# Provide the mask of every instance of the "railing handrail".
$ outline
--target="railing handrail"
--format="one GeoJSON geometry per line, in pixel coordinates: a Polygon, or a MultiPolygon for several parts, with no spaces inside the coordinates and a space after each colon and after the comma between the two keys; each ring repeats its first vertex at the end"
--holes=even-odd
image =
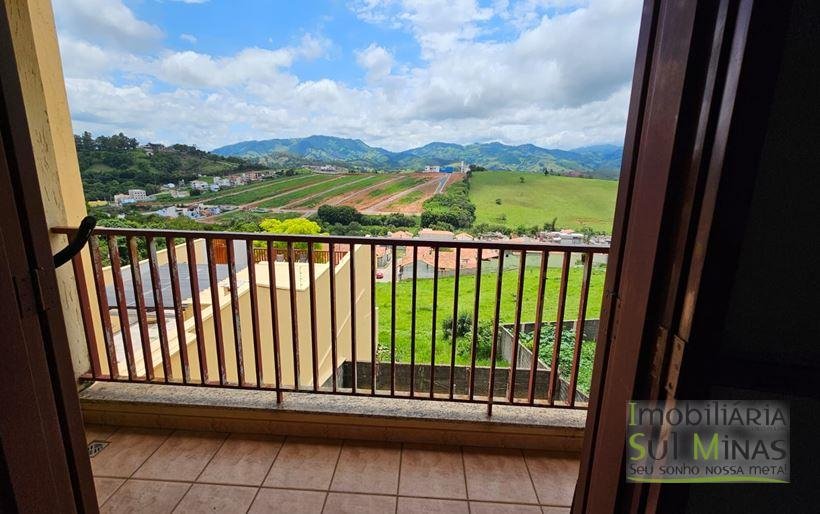
{"type": "MultiPolygon", "coordinates": [[[[608,254],[610,247],[605,245],[564,245],[545,242],[518,242],[507,240],[451,240],[435,239],[351,236],[284,234],[240,232],[208,231],[103,227],[96,227],[93,234],[117,236],[190,238],[211,240],[216,239],[228,239],[244,241],[261,241],[301,243],[309,242],[360,245],[401,246],[443,248],[461,248],[499,250],[514,250],[584,253],[608,254]]],[[[52,227],[52,233],[70,235],[76,232],[77,228],[69,227],[52,227]]]]}

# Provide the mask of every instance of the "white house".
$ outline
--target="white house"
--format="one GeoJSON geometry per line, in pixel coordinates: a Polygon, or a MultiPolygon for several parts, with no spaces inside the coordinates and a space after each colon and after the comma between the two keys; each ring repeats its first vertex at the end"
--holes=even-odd
{"type": "Polygon", "coordinates": [[[190,187],[195,190],[204,191],[208,189],[208,183],[204,181],[200,180],[192,180],[190,183],[190,187]]]}
{"type": "Polygon", "coordinates": [[[128,189],[128,195],[135,201],[145,201],[147,197],[145,190],[139,189],[128,189]]]}

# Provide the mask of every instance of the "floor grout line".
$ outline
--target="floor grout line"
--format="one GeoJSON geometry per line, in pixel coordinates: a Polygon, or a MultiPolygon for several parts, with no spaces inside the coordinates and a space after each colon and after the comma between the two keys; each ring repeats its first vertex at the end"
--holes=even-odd
{"type": "Polygon", "coordinates": [[[346,440],[342,440],[342,441],[339,447],[339,451],[337,457],[331,477],[330,481],[328,484],[322,508],[322,512],[324,512],[333,482],[340,459],[342,451],[344,447],[346,440]]]}
{"type": "Polygon", "coordinates": [[[229,431],[222,440],[220,444],[212,454],[206,463],[197,475],[192,482],[196,483],[213,460],[214,458],[225,444],[227,440],[231,435],[229,431]]]}
{"type": "Polygon", "coordinates": [[[530,470],[529,465],[527,461],[526,456],[522,450],[518,450],[520,452],[526,468],[536,499],[536,500],[540,505],[540,499],[537,488],[536,488],[534,479],[530,470]]]}
{"type": "Polygon", "coordinates": [[[465,496],[468,503],[468,513],[471,513],[471,509],[469,501],[470,500],[469,495],[469,490],[467,478],[465,457],[464,454],[464,446],[459,446],[459,451],[461,456],[462,472],[465,488],[465,496]]]}
{"type": "Polygon", "coordinates": [[[257,498],[272,469],[286,442],[287,442],[288,436],[278,436],[282,438],[282,439],[278,448],[276,454],[272,460],[261,482],[257,487],[257,490],[252,500],[247,509],[246,514],[249,512],[257,498]]]}
{"type": "Polygon", "coordinates": [[[397,494],[395,510],[395,514],[398,514],[398,495],[401,490],[401,472],[405,447],[404,442],[400,443],[399,460],[399,466],[398,470],[397,483],[396,494],[397,494]]]}
{"type": "Polygon", "coordinates": [[[190,491],[192,488],[194,484],[190,483],[188,488],[187,488],[185,492],[175,504],[171,511],[173,513],[181,503],[190,491]]]}

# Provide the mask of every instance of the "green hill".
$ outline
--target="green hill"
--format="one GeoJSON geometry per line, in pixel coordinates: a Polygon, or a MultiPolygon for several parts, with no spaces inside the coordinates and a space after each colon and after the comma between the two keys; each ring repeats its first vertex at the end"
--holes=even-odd
{"type": "Polygon", "coordinates": [[[206,152],[189,145],[176,145],[168,146],[151,144],[140,147],[136,139],[130,138],[122,134],[94,138],[87,132],[80,136],[75,136],[75,141],[86,200],[99,200],[110,199],[114,194],[126,192],[130,188],[145,189],[148,194],[156,193],[162,184],[175,183],[181,180],[190,181],[200,175],[222,175],[249,168],[247,162],[235,157],[225,157],[206,152]]]}
{"type": "Polygon", "coordinates": [[[604,178],[618,178],[622,148],[612,145],[600,145],[569,150],[547,149],[530,144],[513,146],[496,142],[464,145],[438,142],[400,152],[393,152],[380,148],[370,146],[360,140],[325,136],[311,136],[306,138],[276,139],[261,141],[248,141],[226,146],[212,150],[218,155],[248,158],[266,165],[289,165],[305,163],[333,163],[365,168],[396,170],[419,170],[428,165],[451,165],[462,161],[488,169],[496,170],[538,172],[548,171],[555,174],[604,178]]]}

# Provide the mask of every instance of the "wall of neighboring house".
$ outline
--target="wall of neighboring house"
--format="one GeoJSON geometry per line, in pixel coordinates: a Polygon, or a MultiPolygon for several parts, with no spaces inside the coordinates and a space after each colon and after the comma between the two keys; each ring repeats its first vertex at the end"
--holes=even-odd
{"type": "MultiPolygon", "coordinates": [[[[331,347],[331,304],[335,305],[337,312],[337,358],[339,364],[351,358],[350,259],[348,254],[335,268],[337,288],[335,302],[330,301],[330,270],[327,264],[315,264],[316,319],[318,359],[318,381],[321,386],[333,373],[331,347]]],[[[307,277],[307,263],[296,263],[297,278],[295,291],[300,388],[312,385],[312,347],[310,313],[310,295],[307,277]],[[303,280],[297,277],[303,273],[303,280]]],[[[276,290],[282,383],[290,387],[294,382],[293,355],[294,340],[291,321],[290,292],[287,262],[276,263],[276,290]]],[[[370,332],[370,248],[357,245],[355,258],[357,346],[357,360],[369,362],[371,345],[370,332]]],[[[275,382],[273,324],[267,261],[256,265],[259,330],[263,383],[271,385],[275,382]]],[[[256,376],[251,301],[247,270],[237,272],[240,327],[245,382],[255,384],[256,376]]],[[[238,378],[230,290],[220,286],[220,312],[227,381],[236,383],[238,378]]],[[[204,344],[209,380],[218,380],[217,353],[210,289],[202,292],[204,344]]],[[[186,320],[185,338],[192,380],[197,383],[200,378],[194,319],[186,320]]],[[[172,370],[178,378],[181,368],[177,337],[169,339],[172,356],[172,370]]],[[[158,378],[164,376],[158,347],[154,352],[155,373],[158,378]]]]}

